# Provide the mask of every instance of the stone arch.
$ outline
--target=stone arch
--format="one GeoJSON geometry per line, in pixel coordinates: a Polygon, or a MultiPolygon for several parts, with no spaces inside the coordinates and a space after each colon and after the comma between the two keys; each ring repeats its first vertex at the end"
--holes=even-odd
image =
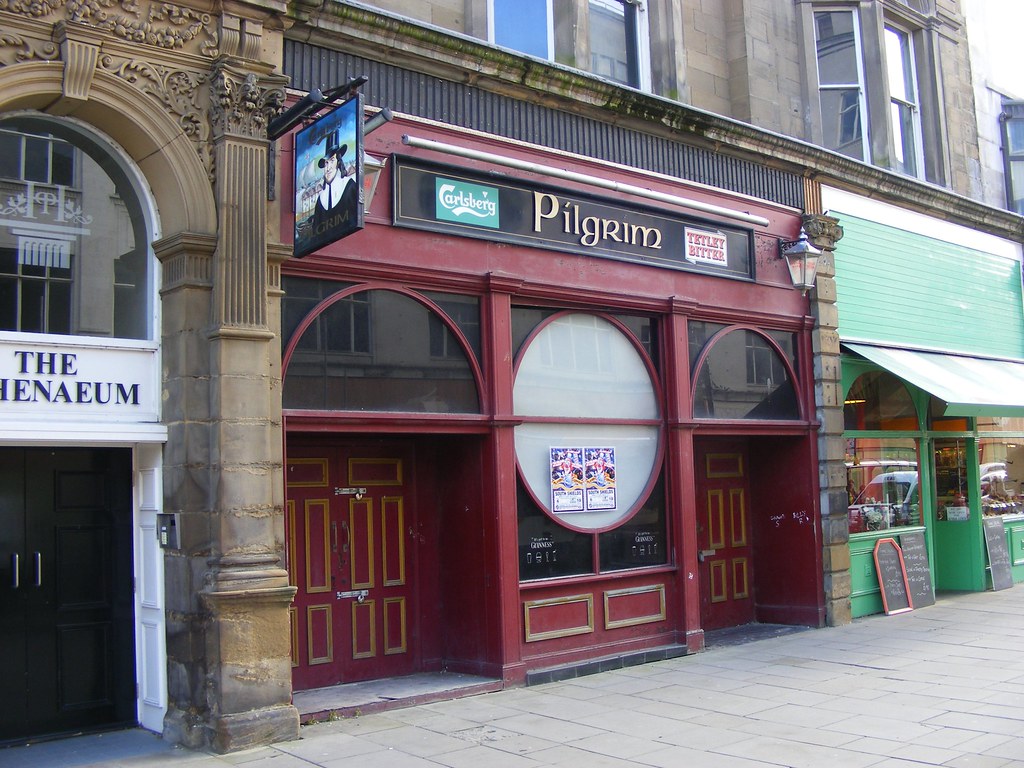
{"type": "Polygon", "coordinates": [[[159,210],[161,237],[183,232],[211,235],[216,234],[216,205],[209,177],[191,141],[165,110],[122,79],[100,70],[94,72],[86,100],[67,98],[64,94],[64,67],[51,62],[29,62],[0,68],[0,114],[18,110],[34,110],[53,117],[73,117],[93,127],[115,141],[136,164],[147,181],[159,210]]]}

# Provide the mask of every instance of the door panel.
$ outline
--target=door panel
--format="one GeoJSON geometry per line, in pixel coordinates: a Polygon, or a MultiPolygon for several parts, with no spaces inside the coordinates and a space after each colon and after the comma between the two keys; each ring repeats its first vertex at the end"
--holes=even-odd
{"type": "Polygon", "coordinates": [[[698,516],[698,541],[701,579],[702,625],[707,630],[751,623],[754,619],[752,556],[748,502],[749,495],[746,448],[739,444],[711,444],[696,449],[696,484],[699,503],[698,516]]]}
{"type": "Polygon", "coordinates": [[[412,513],[411,452],[405,445],[320,447],[289,446],[287,495],[289,574],[298,590],[293,615],[293,676],[296,691],[347,682],[408,674],[418,667],[413,627],[415,588],[411,545],[414,522],[412,513]]]}
{"type": "Polygon", "coordinates": [[[0,605],[4,654],[0,661],[0,676],[4,681],[0,739],[12,739],[84,728],[135,723],[135,707],[131,511],[131,453],[125,449],[0,449],[4,488],[3,526],[18,530],[18,517],[24,522],[20,542],[5,534],[3,545],[15,551],[4,553],[9,567],[7,598],[0,605]],[[20,567],[17,574],[9,569],[16,558],[20,567]]]}

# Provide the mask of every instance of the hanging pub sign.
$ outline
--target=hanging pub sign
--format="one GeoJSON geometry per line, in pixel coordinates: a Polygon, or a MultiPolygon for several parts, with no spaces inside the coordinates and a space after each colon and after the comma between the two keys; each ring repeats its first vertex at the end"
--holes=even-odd
{"type": "Polygon", "coordinates": [[[653,209],[601,197],[474,172],[467,169],[395,157],[393,221],[395,225],[585,255],[747,279],[753,279],[752,232],[688,217],[675,216],[653,209]]]}
{"type": "Polygon", "coordinates": [[[295,134],[295,204],[294,257],[303,257],[364,227],[363,191],[363,108],[361,95],[356,95],[295,134]]]}

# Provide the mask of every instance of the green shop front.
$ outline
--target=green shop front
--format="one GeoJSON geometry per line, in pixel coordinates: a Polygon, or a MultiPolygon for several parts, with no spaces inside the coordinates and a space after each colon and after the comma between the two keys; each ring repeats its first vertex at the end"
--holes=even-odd
{"type": "Polygon", "coordinates": [[[822,195],[830,214],[839,219],[844,234],[834,253],[842,356],[845,457],[847,476],[852,615],[856,617],[884,611],[874,554],[879,541],[891,539],[901,546],[923,538],[934,593],[987,590],[993,586],[985,531],[1001,528],[1006,541],[1012,582],[1024,581],[1024,328],[1020,245],[1016,242],[828,188],[822,195]]]}

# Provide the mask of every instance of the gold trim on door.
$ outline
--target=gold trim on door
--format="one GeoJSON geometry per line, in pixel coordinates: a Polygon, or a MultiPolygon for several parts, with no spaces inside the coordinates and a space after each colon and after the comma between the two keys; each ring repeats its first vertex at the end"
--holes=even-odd
{"type": "Polygon", "coordinates": [[[332,608],[330,604],[322,605],[308,606],[306,620],[308,664],[312,666],[332,662],[334,645],[333,638],[333,629],[332,608]],[[314,625],[313,620],[316,613],[325,614],[324,626],[326,633],[326,643],[327,655],[319,657],[314,656],[314,625]]]}
{"type": "Polygon", "coordinates": [[[349,484],[364,486],[376,486],[401,485],[403,481],[403,473],[402,460],[395,458],[349,458],[348,465],[349,484]],[[376,479],[369,479],[360,476],[358,469],[371,466],[386,467],[391,466],[393,470],[392,478],[376,479]]]}
{"type": "Polygon", "coordinates": [[[383,599],[383,613],[382,617],[384,625],[384,655],[393,655],[407,652],[407,630],[406,601],[404,597],[396,597],[383,599]],[[392,622],[389,616],[389,607],[397,606],[399,615],[398,620],[398,640],[392,637],[392,622]]]}
{"type": "Polygon", "coordinates": [[[730,491],[730,514],[732,522],[732,547],[746,546],[747,542],[747,519],[745,511],[745,496],[744,489],[740,488],[732,488],[730,491]]]}
{"type": "Polygon", "coordinates": [[[327,592],[331,590],[330,533],[330,516],[329,503],[325,498],[315,500],[307,500],[304,507],[305,525],[305,592],[310,593],[327,592]],[[310,567],[312,560],[311,532],[313,528],[313,517],[310,513],[319,509],[319,517],[322,530],[322,540],[323,544],[322,561],[326,582],[314,584],[312,580],[310,567]]]}
{"type": "Polygon", "coordinates": [[[712,603],[725,602],[728,598],[728,592],[726,562],[723,560],[717,560],[710,563],[710,598],[712,603]]]}
{"type": "Polygon", "coordinates": [[[382,581],[384,586],[400,586],[406,584],[406,566],[404,506],[402,497],[384,497],[381,501],[382,570],[382,581]],[[389,553],[387,534],[390,514],[394,514],[398,520],[391,521],[395,528],[397,547],[397,553],[389,553]],[[388,570],[393,564],[388,554],[395,554],[399,573],[395,574],[388,570]]]}
{"type": "Polygon", "coordinates": [[[377,654],[375,610],[376,600],[368,599],[361,603],[352,602],[351,607],[352,629],[352,659],[374,658],[377,654]],[[365,648],[360,648],[359,643],[360,614],[363,614],[369,628],[369,646],[365,648]]]}

